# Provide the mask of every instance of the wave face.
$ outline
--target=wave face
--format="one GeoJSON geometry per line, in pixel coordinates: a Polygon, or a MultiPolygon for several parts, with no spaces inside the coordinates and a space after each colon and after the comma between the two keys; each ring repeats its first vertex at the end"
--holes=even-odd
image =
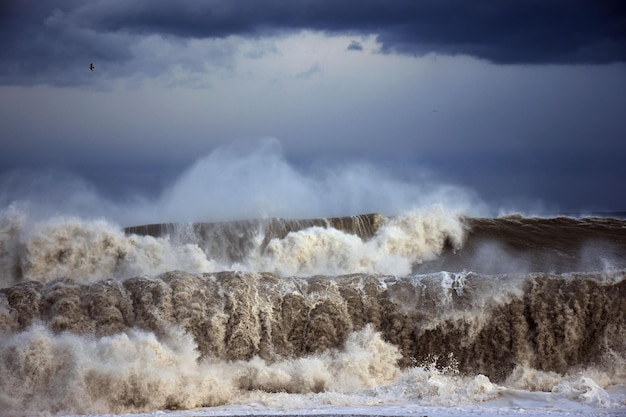
{"type": "Polygon", "coordinates": [[[264,219],[224,223],[171,223],[122,228],[108,222],[58,218],[35,223],[13,209],[0,216],[0,408],[14,414],[113,413],[192,408],[245,401],[254,393],[378,392],[385,387],[396,387],[404,398],[424,404],[455,405],[488,401],[513,390],[567,392],[568,398],[601,406],[614,406],[603,388],[626,383],[626,221],[607,218],[465,218],[436,207],[392,217],[373,214],[339,218],[303,220],[264,219]]]}
{"type": "Polygon", "coordinates": [[[461,247],[465,232],[463,221],[440,208],[410,212],[394,218],[372,215],[313,220],[256,220],[217,224],[190,223],[150,225],[128,228],[126,234],[115,225],[104,221],[89,221],[73,218],[57,218],[31,224],[17,212],[4,215],[1,234],[0,261],[4,274],[0,278],[5,285],[27,280],[48,281],[60,278],[70,278],[85,282],[110,278],[123,279],[143,274],[154,275],[176,269],[198,273],[227,270],[268,271],[284,276],[336,275],[350,273],[373,273],[410,274],[413,265],[436,258],[448,246],[461,247]]]}
{"type": "Polygon", "coordinates": [[[626,268],[626,220],[602,217],[575,218],[567,217],[546,218],[515,215],[497,218],[458,218],[437,209],[430,212],[400,216],[391,220],[379,214],[371,214],[337,218],[297,220],[281,219],[269,219],[222,223],[168,223],[147,225],[125,228],[127,233],[157,237],[166,237],[181,244],[196,244],[211,258],[227,263],[244,262],[256,249],[268,256],[268,243],[272,247],[306,234],[310,228],[334,229],[343,233],[336,236],[354,235],[364,242],[378,237],[385,241],[384,245],[391,245],[408,233],[413,240],[421,239],[435,256],[413,256],[411,268],[413,273],[430,273],[444,270],[455,271],[469,270],[489,274],[531,272],[567,272],[604,270],[608,268],[626,268]],[[395,227],[398,236],[391,236],[395,227]]]}
{"type": "Polygon", "coordinates": [[[626,220],[601,217],[575,218],[566,217],[544,218],[537,217],[529,218],[518,215],[496,218],[466,218],[464,222],[467,232],[466,241],[461,251],[448,251],[434,262],[424,263],[415,269],[419,272],[442,270],[471,270],[489,274],[539,272],[587,272],[626,268],[626,220]]]}
{"type": "Polygon", "coordinates": [[[358,237],[363,240],[367,240],[373,237],[381,224],[386,221],[381,214],[367,214],[347,217],[296,220],[288,219],[263,219],[216,223],[165,223],[128,227],[123,230],[128,234],[147,235],[157,238],[166,236],[170,239],[180,244],[197,244],[209,256],[224,262],[243,262],[259,245],[259,239],[262,248],[266,249],[270,241],[283,239],[290,233],[294,233],[311,228],[335,229],[358,237]]]}

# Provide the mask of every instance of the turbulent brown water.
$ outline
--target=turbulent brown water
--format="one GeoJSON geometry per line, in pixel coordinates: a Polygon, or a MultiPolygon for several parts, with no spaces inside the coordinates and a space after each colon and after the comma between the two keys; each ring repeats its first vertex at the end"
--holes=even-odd
{"type": "MultiPolygon", "coordinates": [[[[563,272],[578,271],[595,271],[607,268],[626,268],[626,221],[607,217],[594,217],[580,218],[562,217],[548,218],[513,215],[499,218],[464,218],[460,220],[464,228],[463,237],[453,237],[457,240],[445,242],[437,258],[413,264],[413,272],[437,272],[443,270],[468,270],[492,273],[535,271],[563,272]],[[463,238],[462,250],[457,242],[463,238]]],[[[290,233],[316,226],[336,229],[359,237],[364,240],[371,239],[385,220],[379,213],[338,218],[296,220],[284,219],[268,219],[221,223],[169,223],[145,225],[125,228],[125,232],[156,237],[168,236],[179,243],[195,243],[214,258],[230,262],[243,261],[257,245],[258,236],[262,236],[262,247],[266,247],[272,239],[283,239],[290,233]]]]}
{"type": "MultiPolygon", "coordinates": [[[[463,386],[479,384],[483,375],[492,383],[527,390],[553,390],[577,372],[592,373],[602,387],[626,382],[626,221],[608,218],[465,218],[434,210],[389,218],[377,214],[314,220],[265,220],[225,223],[165,224],[118,229],[107,223],[63,219],[32,225],[14,213],[2,220],[0,255],[4,284],[0,294],[0,407],[13,412],[112,412],[199,407],[227,403],[249,390],[299,393],[364,389],[389,385],[411,369],[436,369],[462,379],[463,386]]],[[[486,398],[497,393],[482,388],[475,391],[486,398]]]]}
{"type": "Polygon", "coordinates": [[[370,239],[384,220],[380,214],[367,214],[354,216],[317,219],[261,219],[231,222],[211,223],[165,223],[128,227],[124,229],[125,233],[160,237],[167,236],[178,243],[191,243],[199,245],[203,251],[212,257],[228,262],[241,262],[255,249],[261,237],[261,245],[264,249],[272,239],[283,239],[291,232],[296,232],[312,227],[331,228],[351,234],[365,240],[370,239]]]}
{"type": "Polygon", "coordinates": [[[626,338],[626,284],[624,273],[572,275],[531,274],[522,278],[444,273],[403,278],[366,275],[282,279],[273,274],[225,272],[197,275],[176,271],[153,278],[136,278],[79,285],[69,280],[60,280],[45,284],[34,282],[17,285],[0,291],[8,308],[1,317],[2,331],[20,333],[34,324],[44,324],[54,332],[68,331],[77,334],[99,337],[112,335],[134,327],[165,336],[173,326],[180,326],[195,339],[201,356],[232,360],[248,360],[256,356],[271,361],[314,354],[341,347],[350,333],[369,324],[382,333],[383,339],[399,347],[402,354],[401,366],[434,360],[448,367],[454,361],[462,372],[481,373],[500,382],[518,365],[528,365],[545,371],[565,372],[572,367],[602,362],[608,352],[624,353],[626,338]]]}

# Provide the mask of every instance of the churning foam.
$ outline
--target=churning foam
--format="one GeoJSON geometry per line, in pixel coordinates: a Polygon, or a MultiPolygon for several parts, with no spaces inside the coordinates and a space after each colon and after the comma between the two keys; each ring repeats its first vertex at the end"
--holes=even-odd
{"type": "Polygon", "coordinates": [[[60,278],[69,278],[84,282],[111,278],[120,279],[141,275],[154,275],[173,270],[182,270],[193,273],[212,272],[223,270],[270,271],[285,276],[306,276],[319,274],[334,275],[352,273],[382,273],[400,275],[410,274],[412,265],[437,257],[446,244],[458,248],[462,245],[465,232],[461,219],[438,206],[426,210],[414,211],[384,221],[371,239],[364,240],[355,235],[331,228],[313,227],[293,232],[282,238],[274,238],[265,246],[261,229],[251,242],[254,247],[245,259],[236,263],[214,258],[213,253],[204,253],[196,243],[178,243],[166,237],[156,238],[149,236],[125,235],[117,225],[103,220],[86,220],[62,217],[31,223],[25,214],[13,209],[6,210],[0,216],[0,265],[2,269],[2,285],[6,286],[27,280],[46,282],[60,278]]]}
{"type": "MultiPolygon", "coordinates": [[[[352,394],[371,402],[404,400],[426,405],[456,406],[519,396],[516,390],[549,392],[551,396],[597,407],[620,407],[605,389],[611,385],[625,383],[623,293],[626,286],[626,270],[605,278],[597,274],[547,276],[540,274],[516,278],[444,273],[404,277],[352,275],[338,277],[284,278],[268,273],[225,272],[195,275],[179,271],[152,278],[145,277],[80,284],[68,279],[45,283],[29,282],[0,290],[0,408],[8,414],[121,412],[187,408],[266,400],[268,393],[292,393],[305,396],[324,392],[323,401],[352,401],[352,394]]],[[[268,401],[283,401],[288,409],[290,398],[277,396],[268,401]]]]}
{"type": "Polygon", "coordinates": [[[385,221],[378,229],[371,239],[363,240],[357,236],[330,228],[314,227],[290,233],[283,239],[272,239],[266,247],[254,254],[248,265],[254,270],[272,271],[284,276],[297,275],[338,275],[352,273],[383,273],[395,275],[409,275],[414,264],[433,259],[439,255],[447,243],[459,249],[463,242],[465,231],[460,219],[439,207],[434,207],[428,210],[411,212],[385,221]]]}
{"type": "Polygon", "coordinates": [[[250,360],[229,362],[200,357],[191,336],[174,329],[170,335],[158,340],[153,334],[133,329],[126,332],[96,339],[67,333],[54,334],[42,326],[35,326],[26,331],[0,339],[0,408],[6,413],[39,413],[44,410],[51,413],[114,413],[163,409],[186,409],[237,402],[248,391],[303,393],[328,391],[347,392],[387,385],[395,381],[401,373],[397,365],[400,355],[396,347],[386,342],[369,326],[350,335],[341,349],[333,349],[311,356],[271,363],[256,357],[250,360]]]}
{"type": "Polygon", "coordinates": [[[326,405],[344,406],[416,403],[422,406],[460,407],[497,400],[503,403],[537,397],[527,391],[542,391],[547,405],[564,399],[596,407],[617,409],[620,405],[614,402],[601,385],[589,375],[594,370],[563,375],[543,372],[527,368],[517,370],[505,384],[495,384],[483,375],[462,375],[453,368],[441,369],[427,364],[402,370],[396,365],[400,355],[396,347],[384,341],[370,326],[349,335],[343,346],[305,357],[271,362],[255,357],[249,360],[227,361],[200,357],[191,336],[173,328],[166,337],[156,338],[154,334],[134,329],[98,339],[66,333],[54,334],[42,326],[33,326],[28,331],[0,338],[0,415],[58,414],[143,412],[166,409],[176,410],[232,404],[248,404],[253,402],[284,411],[297,406],[306,407],[321,402],[326,405]],[[317,400],[312,399],[311,395],[321,395],[317,400]]]}
{"type": "Polygon", "coordinates": [[[60,217],[30,224],[25,215],[11,211],[0,216],[0,265],[2,269],[1,285],[5,287],[21,281],[33,280],[45,282],[60,278],[70,278],[84,282],[113,278],[125,278],[138,275],[152,275],[176,269],[181,269],[193,272],[203,272],[213,270],[215,266],[196,245],[173,245],[166,239],[158,239],[148,236],[127,236],[115,225],[103,220],[86,220],[60,217]]]}

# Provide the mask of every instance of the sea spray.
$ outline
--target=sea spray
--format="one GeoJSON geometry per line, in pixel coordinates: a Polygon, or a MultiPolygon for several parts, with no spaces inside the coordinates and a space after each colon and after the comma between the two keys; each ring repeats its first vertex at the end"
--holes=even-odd
{"type": "Polygon", "coordinates": [[[110,278],[122,279],[140,275],[154,275],[172,270],[182,270],[194,273],[213,272],[222,270],[271,271],[283,276],[337,275],[356,272],[373,273],[409,274],[415,264],[436,258],[448,244],[460,249],[464,238],[464,225],[459,217],[438,207],[410,212],[391,219],[380,215],[360,216],[345,218],[295,221],[265,220],[197,227],[187,224],[158,227],[135,227],[130,230],[146,235],[124,234],[118,226],[104,220],[84,220],[77,218],[58,217],[31,223],[25,214],[12,212],[1,215],[0,262],[4,267],[1,281],[4,286],[29,280],[46,282],[61,278],[87,282],[110,278]]]}
{"type": "Polygon", "coordinates": [[[4,268],[0,281],[4,286],[21,281],[34,280],[45,282],[65,277],[86,282],[110,278],[122,279],[142,274],[153,275],[175,269],[183,269],[193,272],[201,272],[213,270],[214,266],[197,245],[188,244],[182,245],[171,244],[167,239],[156,239],[150,236],[127,236],[115,225],[103,220],[94,220],[88,221],[75,218],[56,217],[46,221],[30,223],[23,218],[16,219],[12,216],[5,216],[1,217],[4,225],[0,240],[0,262],[4,268]]]}
{"type": "Polygon", "coordinates": [[[336,275],[350,273],[382,273],[402,275],[410,274],[414,265],[436,258],[448,244],[459,249],[464,239],[464,227],[459,218],[446,212],[440,208],[436,207],[429,210],[409,212],[397,217],[383,220],[372,237],[366,240],[354,234],[347,233],[331,228],[314,227],[298,231],[291,232],[281,239],[272,239],[262,251],[258,251],[250,262],[254,270],[265,270],[272,271],[284,276],[336,275]]]}
{"type": "Polygon", "coordinates": [[[96,338],[68,333],[54,334],[41,325],[35,325],[23,332],[0,339],[0,407],[4,413],[29,414],[45,411],[53,414],[68,413],[116,413],[148,411],[158,409],[185,409],[224,404],[235,401],[247,391],[303,393],[327,391],[348,392],[392,383],[401,373],[396,363],[400,355],[395,347],[385,342],[368,326],[361,331],[350,334],[343,346],[301,358],[271,362],[255,357],[245,361],[223,361],[210,358],[201,359],[190,335],[172,328],[168,334],[158,338],[152,333],[132,329],[106,337],[96,338]]]}

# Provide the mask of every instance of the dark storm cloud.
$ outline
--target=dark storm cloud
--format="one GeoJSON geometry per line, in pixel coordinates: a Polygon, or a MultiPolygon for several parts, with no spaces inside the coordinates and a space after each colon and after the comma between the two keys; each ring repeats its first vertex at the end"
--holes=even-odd
{"type": "Polygon", "coordinates": [[[184,39],[222,38],[234,35],[257,37],[291,32],[305,29],[344,34],[376,35],[384,52],[421,55],[432,52],[446,54],[466,54],[498,63],[606,63],[626,60],[626,5],[623,1],[551,0],[458,1],[450,0],[360,0],[356,1],[318,0],[263,1],[253,0],[195,0],[138,2],[129,0],[63,1],[48,2],[24,0],[4,3],[0,12],[0,45],[3,51],[0,61],[0,83],[80,83],[85,74],[73,70],[89,60],[105,61],[111,76],[140,70],[125,64],[133,59],[132,44],[143,35],[173,36],[184,39]]]}
{"type": "Polygon", "coordinates": [[[132,56],[123,36],[113,33],[99,33],[88,27],[73,24],[68,21],[68,13],[78,8],[83,2],[71,1],[44,2],[29,0],[23,1],[10,1],[3,6],[0,17],[0,47],[2,51],[0,58],[0,84],[44,84],[67,85],[81,84],[89,76],[88,65],[94,61],[105,61],[111,63],[110,67],[114,68],[115,64],[131,60],[132,56]]]}

